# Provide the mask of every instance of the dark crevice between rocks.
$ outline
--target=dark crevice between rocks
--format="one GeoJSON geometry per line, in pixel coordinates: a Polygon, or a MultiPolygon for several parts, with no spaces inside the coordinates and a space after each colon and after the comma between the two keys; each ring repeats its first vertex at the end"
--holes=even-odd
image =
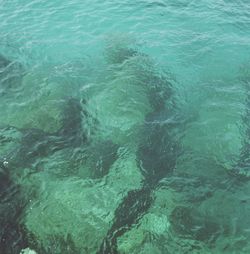
{"type": "Polygon", "coordinates": [[[71,98],[69,98],[63,109],[62,123],[62,127],[55,136],[59,136],[63,138],[68,145],[73,146],[81,146],[81,145],[86,143],[87,139],[87,138],[84,134],[83,136],[82,127],[82,119],[87,117],[86,115],[86,111],[83,111],[83,109],[80,103],[77,99],[71,98]]]}
{"type": "Polygon", "coordinates": [[[22,196],[19,186],[13,183],[7,169],[3,166],[3,162],[1,160],[0,171],[0,249],[1,253],[6,254],[19,254],[21,249],[25,248],[28,244],[26,239],[24,235],[24,231],[22,227],[19,222],[22,214],[22,212],[26,205],[26,203],[22,196]]]}
{"type": "Polygon", "coordinates": [[[116,210],[114,216],[114,221],[106,236],[102,242],[101,246],[97,253],[100,254],[118,254],[117,245],[117,239],[139,222],[143,215],[147,212],[151,205],[153,200],[151,196],[151,191],[148,187],[144,187],[141,189],[129,191],[120,204],[116,210]]]}
{"type": "Polygon", "coordinates": [[[166,104],[170,99],[171,101],[171,97],[173,94],[173,89],[172,85],[166,78],[166,77],[159,75],[159,76],[154,74],[154,75],[147,77],[146,83],[148,88],[149,88],[149,95],[148,95],[150,103],[153,109],[153,115],[156,113],[162,112],[162,111],[166,113],[166,104]]]}
{"type": "MultiPolygon", "coordinates": [[[[158,185],[160,181],[172,173],[176,164],[176,160],[180,153],[180,148],[173,136],[172,130],[176,128],[177,124],[174,126],[165,121],[169,116],[169,110],[164,111],[165,105],[164,99],[158,98],[157,94],[153,93],[151,100],[152,107],[156,110],[146,117],[143,131],[144,139],[141,143],[137,152],[137,159],[138,165],[144,178],[141,189],[129,191],[118,207],[115,212],[114,220],[111,227],[108,231],[97,253],[98,254],[118,254],[117,245],[117,239],[139,222],[140,220],[150,207],[153,201],[152,194],[158,185]],[[153,96],[155,96],[153,103],[153,96]]],[[[166,98],[170,98],[167,94],[166,98]]],[[[159,92],[157,88],[157,93],[159,92]]]]}
{"type": "Polygon", "coordinates": [[[137,224],[142,216],[147,212],[151,205],[153,200],[151,194],[161,180],[171,174],[175,166],[177,151],[175,150],[177,146],[172,144],[168,139],[164,140],[164,133],[166,133],[166,126],[160,127],[151,129],[147,137],[151,141],[142,144],[139,149],[137,155],[138,163],[142,173],[144,176],[144,181],[141,189],[130,191],[115,211],[115,218],[111,227],[103,241],[99,250],[97,253],[100,254],[117,253],[117,238],[123,235],[126,231],[130,230],[133,225],[137,224]]]}
{"type": "Polygon", "coordinates": [[[170,129],[177,128],[177,126],[173,126],[170,124],[162,121],[162,117],[161,113],[156,113],[154,114],[150,114],[146,119],[144,130],[144,139],[137,152],[137,158],[138,162],[141,172],[145,179],[145,185],[149,185],[149,188],[154,189],[159,182],[163,179],[170,173],[172,173],[176,163],[176,160],[180,153],[180,148],[177,142],[175,141],[173,133],[170,129]]]}
{"type": "Polygon", "coordinates": [[[212,219],[205,216],[201,214],[195,209],[190,207],[184,206],[177,206],[171,213],[169,218],[170,220],[172,230],[180,237],[193,239],[198,241],[205,242],[208,246],[213,247],[218,237],[222,234],[226,234],[228,229],[221,226],[212,219]]]}

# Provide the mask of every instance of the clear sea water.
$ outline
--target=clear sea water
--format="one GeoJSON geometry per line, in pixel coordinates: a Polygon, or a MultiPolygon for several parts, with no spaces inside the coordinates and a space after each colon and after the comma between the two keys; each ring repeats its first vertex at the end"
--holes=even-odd
{"type": "Polygon", "coordinates": [[[0,254],[29,253],[28,248],[39,254],[140,253],[144,254],[207,253],[250,253],[250,183],[250,2],[246,0],[154,0],[116,1],[82,0],[59,1],[37,0],[0,0],[0,228],[0,254]]]}

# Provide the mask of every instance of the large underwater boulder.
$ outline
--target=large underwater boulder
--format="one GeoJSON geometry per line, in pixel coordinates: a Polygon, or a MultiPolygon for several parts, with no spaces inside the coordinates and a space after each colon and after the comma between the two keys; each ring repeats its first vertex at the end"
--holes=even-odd
{"type": "Polygon", "coordinates": [[[38,251],[41,250],[45,253],[69,253],[74,250],[74,253],[95,253],[105,235],[114,216],[115,209],[128,191],[134,188],[139,188],[141,179],[141,176],[137,167],[135,157],[130,154],[123,154],[114,164],[109,173],[102,181],[82,180],[78,178],[65,178],[61,180],[55,180],[49,177],[47,173],[42,172],[34,175],[24,181],[23,186],[26,184],[30,187],[30,182],[34,182],[34,188],[40,181],[40,189],[38,193],[38,199],[34,200],[26,211],[25,222],[25,227],[30,240],[29,246],[38,251]]]}
{"type": "Polygon", "coordinates": [[[163,253],[164,247],[163,240],[164,238],[167,244],[167,239],[170,233],[170,224],[169,217],[172,210],[174,206],[174,200],[176,197],[175,193],[170,189],[158,189],[154,194],[154,202],[146,214],[140,219],[139,223],[134,225],[134,227],[118,239],[118,249],[119,253],[126,254],[131,253],[153,253],[157,254],[159,253],[163,253]],[[160,245],[163,249],[158,249],[160,245]]]}
{"type": "Polygon", "coordinates": [[[61,117],[62,100],[67,94],[67,89],[59,84],[55,83],[48,83],[45,77],[39,76],[41,75],[31,74],[27,74],[23,79],[21,89],[16,93],[11,95],[5,96],[0,100],[2,105],[1,110],[0,122],[6,125],[10,125],[19,128],[38,128],[43,130],[47,132],[54,132],[58,130],[61,126],[60,115],[61,117]],[[14,96],[15,100],[12,100],[14,96]]]}
{"type": "Polygon", "coordinates": [[[148,94],[149,90],[142,78],[140,77],[146,69],[143,65],[148,60],[142,56],[132,56],[124,62],[118,67],[110,67],[110,72],[104,82],[97,85],[99,89],[88,101],[86,106],[89,113],[98,122],[96,134],[98,139],[102,139],[104,140],[109,139],[118,144],[125,144],[137,138],[139,133],[140,128],[143,124],[145,117],[152,109],[149,101],[148,94]]]}
{"type": "MultiPolygon", "coordinates": [[[[86,103],[86,109],[89,114],[94,119],[95,131],[91,133],[93,139],[102,140],[110,140],[114,143],[124,145],[124,144],[136,147],[141,137],[142,131],[146,116],[151,112],[158,110],[161,111],[165,106],[171,94],[171,85],[167,80],[166,76],[162,77],[155,65],[148,56],[133,49],[127,46],[127,51],[125,46],[115,45],[110,54],[113,55],[108,57],[108,67],[106,73],[104,73],[103,81],[89,86],[84,91],[83,98],[85,95],[88,99],[86,103]],[[116,55],[119,59],[119,62],[115,57],[116,55]]],[[[90,128],[92,127],[90,122],[90,128]]]]}
{"type": "Polygon", "coordinates": [[[12,70],[16,64],[0,57],[0,74],[1,72],[1,66],[4,65],[4,72],[0,76],[0,94],[1,98],[0,103],[1,110],[0,123],[2,125],[10,125],[19,128],[38,128],[46,132],[52,133],[58,131],[62,125],[62,112],[65,102],[71,97],[77,97],[79,87],[86,82],[85,73],[88,71],[82,63],[78,61],[69,63],[62,66],[58,65],[44,66],[33,66],[28,68],[24,71],[19,71],[19,82],[7,79],[8,81],[17,84],[12,87],[5,85],[5,76],[11,76],[12,70]],[[7,67],[12,69],[6,69],[7,67]]]}

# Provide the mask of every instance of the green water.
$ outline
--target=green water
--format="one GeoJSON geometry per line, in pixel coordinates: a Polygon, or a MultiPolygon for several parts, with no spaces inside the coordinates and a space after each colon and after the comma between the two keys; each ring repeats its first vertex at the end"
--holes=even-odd
{"type": "Polygon", "coordinates": [[[246,0],[203,0],[199,1],[175,0],[102,1],[96,0],[47,1],[1,0],[0,5],[0,220],[0,254],[18,254],[27,247],[39,254],[85,254],[140,253],[144,254],[207,253],[250,253],[249,185],[250,135],[250,88],[250,3],[246,0]]]}

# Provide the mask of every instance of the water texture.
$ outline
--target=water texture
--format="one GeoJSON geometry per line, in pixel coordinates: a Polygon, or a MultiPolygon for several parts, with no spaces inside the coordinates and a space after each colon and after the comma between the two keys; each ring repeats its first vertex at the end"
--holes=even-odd
{"type": "Polygon", "coordinates": [[[250,182],[250,3],[246,0],[192,0],[149,0],[101,1],[97,0],[11,1],[0,0],[0,254],[36,254],[119,254],[250,253],[250,182]]]}

